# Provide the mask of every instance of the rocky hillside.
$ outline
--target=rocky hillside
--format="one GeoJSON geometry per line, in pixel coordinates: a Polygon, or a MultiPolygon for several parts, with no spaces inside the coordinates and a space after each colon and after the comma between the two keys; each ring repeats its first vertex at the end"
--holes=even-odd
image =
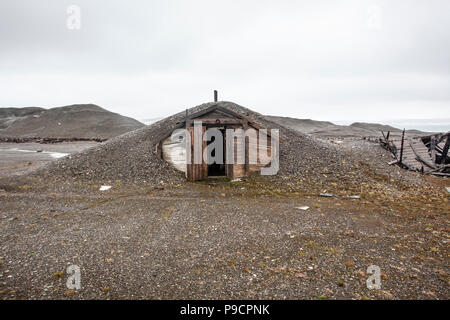
{"type": "Polygon", "coordinates": [[[298,119],[289,117],[271,116],[267,116],[265,117],[274,122],[294,130],[304,133],[309,133],[319,129],[323,129],[335,127],[337,126],[332,123],[327,121],[319,121],[308,119],[298,119]]]}
{"type": "Polygon", "coordinates": [[[36,107],[24,108],[0,108],[0,137],[30,137],[53,138],[82,138],[89,139],[93,138],[108,139],[136,129],[145,125],[139,122],[139,121],[110,112],[94,104],[79,104],[67,106],[45,109],[36,107]]]}
{"type": "Polygon", "coordinates": [[[14,123],[15,121],[23,119],[31,116],[38,115],[46,110],[38,107],[26,107],[24,108],[0,108],[0,131],[6,129],[14,123]]]}
{"type": "MultiPolygon", "coordinates": [[[[299,119],[286,117],[270,116],[265,117],[278,124],[300,132],[310,134],[319,137],[381,137],[381,131],[387,132],[389,131],[394,135],[400,135],[403,130],[388,125],[384,125],[376,123],[369,123],[355,122],[348,126],[344,125],[337,125],[327,121],[319,121],[308,119],[299,119]]],[[[416,130],[405,130],[410,136],[415,136],[425,135],[429,133],[416,130]]]]}

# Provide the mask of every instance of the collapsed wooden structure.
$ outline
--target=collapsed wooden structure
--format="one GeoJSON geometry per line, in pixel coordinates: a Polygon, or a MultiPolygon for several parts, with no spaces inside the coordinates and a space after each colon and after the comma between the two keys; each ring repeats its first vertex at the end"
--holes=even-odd
{"type": "Polygon", "coordinates": [[[439,176],[450,176],[450,158],[448,153],[450,145],[450,132],[418,137],[405,137],[405,130],[403,130],[401,137],[390,138],[390,131],[385,135],[383,131],[381,132],[383,137],[379,139],[381,146],[391,152],[395,160],[389,162],[390,165],[395,164],[406,169],[439,176]]]}

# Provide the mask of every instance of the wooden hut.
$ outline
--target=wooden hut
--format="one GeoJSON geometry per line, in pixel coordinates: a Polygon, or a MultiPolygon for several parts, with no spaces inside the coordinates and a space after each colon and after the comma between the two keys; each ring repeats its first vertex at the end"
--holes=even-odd
{"type": "Polygon", "coordinates": [[[173,165],[177,169],[184,172],[188,180],[193,181],[217,177],[226,177],[232,180],[234,179],[247,177],[254,172],[259,172],[261,168],[270,166],[272,157],[272,142],[270,130],[265,130],[249,117],[220,106],[219,102],[201,111],[186,116],[177,123],[176,129],[185,129],[185,134],[190,139],[174,138],[173,134],[174,130],[164,135],[157,146],[161,158],[173,165]],[[201,155],[208,153],[208,145],[215,141],[204,136],[206,131],[212,128],[221,132],[223,138],[221,142],[223,150],[223,158],[210,164],[202,156],[200,162],[194,159],[195,155],[194,148],[195,141],[200,141],[201,155]],[[230,137],[227,133],[227,129],[240,130],[245,133],[243,137],[230,137]],[[228,157],[230,153],[230,146],[235,150],[231,153],[232,161],[228,157]],[[267,133],[266,139],[262,139],[261,135],[267,133]],[[257,134],[246,134],[252,132],[257,134]],[[254,155],[256,149],[256,158],[254,155]]]}

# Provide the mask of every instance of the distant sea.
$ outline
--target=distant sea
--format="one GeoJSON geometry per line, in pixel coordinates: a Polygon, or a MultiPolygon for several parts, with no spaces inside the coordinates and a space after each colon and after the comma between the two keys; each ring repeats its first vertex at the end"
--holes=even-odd
{"type": "Polygon", "coordinates": [[[339,125],[349,125],[355,122],[380,123],[378,124],[389,125],[401,129],[416,129],[421,131],[430,132],[446,132],[450,131],[450,118],[445,119],[406,119],[384,120],[380,120],[378,121],[374,120],[370,121],[364,120],[338,121],[330,121],[339,125]]]}
{"type": "Polygon", "coordinates": [[[160,118],[154,118],[146,119],[138,120],[141,122],[145,124],[145,125],[149,125],[153,123],[163,119],[162,117],[160,118]]]}

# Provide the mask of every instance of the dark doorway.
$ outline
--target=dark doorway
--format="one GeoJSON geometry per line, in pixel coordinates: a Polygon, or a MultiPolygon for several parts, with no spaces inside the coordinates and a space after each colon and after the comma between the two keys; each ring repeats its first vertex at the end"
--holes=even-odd
{"type": "MultiPolygon", "coordinates": [[[[208,165],[208,177],[221,177],[226,176],[225,155],[225,129],[220,129],[221,132],[223,137],[223,146],[222,144],[223,151],[223,155],[222,164],[214,162],[213,164],[208,165]]],[[[213,136],[209,142],[208,141],[207,145],[215,141],[215,137],[213,136]]],[[[213,157],[215,157],[215,154],[216,150],[212,150],[211,155],[213,157]]]]}

